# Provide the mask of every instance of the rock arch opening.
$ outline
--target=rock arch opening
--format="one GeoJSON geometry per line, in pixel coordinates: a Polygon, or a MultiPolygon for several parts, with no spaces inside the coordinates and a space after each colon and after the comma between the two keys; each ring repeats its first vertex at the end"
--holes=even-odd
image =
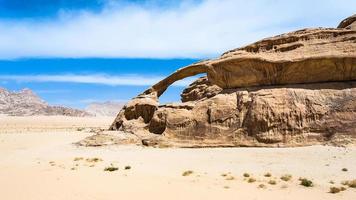
{"type": "Polygon", "coordinates": [[[167,88],[167,90],[160,96],[158,100],[160,105],[174,103],[178,103],[185,102],[190,100],[190,94],[187,93],[193,93],[194,87],[195,82],[203,77],[206,77],[207,73],[203,73],[191,77],[187,77],[183,79],[177,81],[167,88]]]}

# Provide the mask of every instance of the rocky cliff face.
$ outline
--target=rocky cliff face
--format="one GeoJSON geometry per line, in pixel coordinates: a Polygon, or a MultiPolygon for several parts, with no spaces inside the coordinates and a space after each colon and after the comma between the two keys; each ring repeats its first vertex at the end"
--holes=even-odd
{"type": "Polygon", "coordinates": [[[200,62],[181,69],[159,82],[131,101],[122,109],[113,123],[110,129],[130,132],[139,136],[148,144],[154,144],[158,142],[147,142],[151,140],[183,146],[296,146],[334,142],[338,144],[354,140],[356,136],[356,22],[355,15],[340,22],[339,28],[327,28],[305,29],[268,38],[262,40],[247,46],[226,52],[220,58],[200,62]],[[159,105],[158,98],[174,81],[205,72],[207,76],[199,79],[182,92],[182,103],[159,105]]]}
{"type": "Polygon", "coordinates": [[[18,92],[11,92],[3,88],[0,88],[0,114],[4,115],[17,116],[45,115],[55,115],[78,116],[89,116],[89,114],[83,111],[59,106],[51,106],[49,105],[32,91],[29,89],[24,89],[18,92]]]}

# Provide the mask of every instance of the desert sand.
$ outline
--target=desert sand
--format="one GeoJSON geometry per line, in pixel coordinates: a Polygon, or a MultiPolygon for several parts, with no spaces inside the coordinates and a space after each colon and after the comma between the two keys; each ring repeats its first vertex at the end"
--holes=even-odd
{"type": "Polygon", "coordinates": [[[78,141],[93,134],[90,130],[110,127],[111,118],[37,117],[0,117],[0,200],[22,200],[93,199],[203,199],[305,199],[322,200],[341,199],[350,200],[356,198],[356,189],[345,186],[346,190],[336,194],[329,193],[329,188],[333,186],[340,187],[342,181],[356,179],[356,147],[344,147],[316,146],[292,148],[206,148],[196,149],[158,148],[129,145],[119,146],[89,147],[81,147],[73,144],[78,141]],[[299,177],[304,177],[313,181],[315,187],[305,187],[300,185],[299,177]],[[287,173],[293,176],[290,181],[284,181],[279,178],[287,173]],[[249,173],[256,181],[251,183],[242,174],[249,173]],[[117,171],[110,172],[103,170],[109,166],[119,167],[117,171]],[[276,180],[276,185],[269,184],[269,180],[276,180]],[[193,171],[186,176],[181,175],[186,171],[193,171]],[[265,177],[265,173],[270,173],[273,177],[265,177]],[[266,188],[260,188],[262,183],[266,188]],[[132,168],[126,170],[127,165],[132,168]]]}

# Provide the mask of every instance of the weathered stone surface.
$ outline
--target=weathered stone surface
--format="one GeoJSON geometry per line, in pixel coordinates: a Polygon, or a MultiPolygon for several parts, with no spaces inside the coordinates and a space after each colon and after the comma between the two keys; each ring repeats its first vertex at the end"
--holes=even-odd
{"type": "Polygon", "coordinates": [[[184,89],[181,95],[181,101],[183,102],[200,100],[200,99],[213,97],[214,96],[222,91],[222,88],[221,88],[216,85],[211,84],[211,83],[206,76],[198,79],[187,87],[187,88],[184,89]]]}
{"type": "Polygon", "coordinates": [[[338,26],[338,28],[356,29],[356,14],[354,15],[353,15],[343,20],[338,26]]]}
{"type": "Polygon", "coordinates": [[[98,146],[104,146],[121,144],[141,144],[141,141],[136,135],[128,133],[122,132],[103,132],[87,137],[80,141],[76,143],[75,144],[79,146],[89,146],[93,147],[98,146]]]}
{"type": "Polygon", "coordinates": [[[340,137],[355,138],[356,134],[356,35],[354,15],[340,23],[339,28],[327,28],[305,29],[265,39],[244,47],[227,52],[217,59],[202,61],[181,69],[159,82],[131,101],[119,114],[111,127],[112,130],[120,130],[142,135],[160,134],[168,141],[179,146],[290,146],[305,145],[335,141],[341,141],[340,137]],[[200,78],[183,91],[182,98],[183,103],[158,106],[158,97],[175,81],[200,73],[206,73],[207,77],[200,78]]]}

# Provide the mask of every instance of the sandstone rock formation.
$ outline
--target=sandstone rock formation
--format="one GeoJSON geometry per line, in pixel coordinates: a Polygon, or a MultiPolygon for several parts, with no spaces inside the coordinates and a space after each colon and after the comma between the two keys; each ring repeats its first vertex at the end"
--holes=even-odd
{"type": "Polygon", "coordinates": [[[130,101],[119,113],[110,129],[130,132],[148,141],[152,136],[161,143],[168,142],[180,146],[289,146],[304,145],[334,141],[348,141],[356,138],[356,19],[355,15],[342,21],[338,28],[325,28],[305,29],[264,39],[253,44],[226,52],[218,59],[202,61],[178,70],[130,101]],[[200,78],[181,93],[183,103],[159,105],[158,98],[171,84],[178,80],[206,72],[207,77],[200,78]]]}
{"type": "Polygon", "coordinates": [[[11,92],[3,88],[0,88],[0,115],[21,116],[44,115],[54,115],[77,116],[90,116],[90,114],[80,110],[58,106],[51,106],[49,105],[32,91],[29,89],[24,89],[18,92],[11,92]]]}

